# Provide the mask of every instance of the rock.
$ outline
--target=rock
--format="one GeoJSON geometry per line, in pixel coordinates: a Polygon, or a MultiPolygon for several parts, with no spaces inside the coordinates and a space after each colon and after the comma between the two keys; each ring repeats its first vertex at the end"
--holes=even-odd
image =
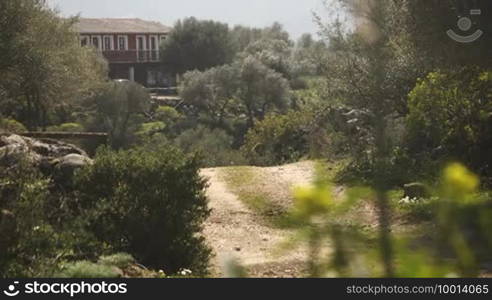
{"type": "Polygon", "coordinates": [[[404,188],[404,198],[415,199],[427,198],[431,196],[428,189],[426,185],[422,183],[414,182],[416,183],[413,183],[405,184],[403,188],[404,188]]]}
{"type": "Polygon", "coordinates": [[[241,248],[239,247],[235,247],[234,250],[238,252],[242,251],[241,250],[241,248]]]}
{"type": "Polygon", "coordinates": [[[73,174],[76,169],[92,163],[92,161],[85,151],[71,144],[51,139],[34,139],[13,134],[11,135],[0,135],[0,166],[8,167],[17,164],[22,157],[25,158],[47,176],[53,176],[55,182],[59,181],[64,184],[71,179],[73,174]]]}
{"type": "Polygon", "coordinates": [[[91,159],[85,156],[78,154],[69,154],[61,158],[53,160],[50,164],[54,167],[52,172],[56,182],[61,183],[65,185],[69,185],[72,181],[73,176],[76,170],[85,166],[94,163],[91,159]]]}

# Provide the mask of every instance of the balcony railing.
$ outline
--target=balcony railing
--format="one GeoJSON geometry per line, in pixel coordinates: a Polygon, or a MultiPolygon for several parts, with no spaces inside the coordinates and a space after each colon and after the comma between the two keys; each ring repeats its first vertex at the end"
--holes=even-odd
{"type": "Polygon", "coordinates": [[[103,50],[102,53],[105,58],[110,62],[159,62],[159,50],[103,50]]]}

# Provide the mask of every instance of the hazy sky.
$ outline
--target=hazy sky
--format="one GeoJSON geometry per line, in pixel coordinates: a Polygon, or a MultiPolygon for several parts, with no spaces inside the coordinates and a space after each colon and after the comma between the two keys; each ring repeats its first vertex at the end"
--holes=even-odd
{"type": "Polygon", "coordinates": [[[313,11],[322,12],[322,0],[47,0],[50,5],[59,9],[63,16],[69,16],[81,13],[82,17],[100,18],[104,17],[115,18],[138,18],[158,21],[166,25],[173,25],[176,20],[191,16],[201,19],[213,19],[233,25],[238,24],[260,27],[268,26],[275,21],[282,23],[295,39],[305,32],[317,34],[317,27],[313,22],[313,11]]]}

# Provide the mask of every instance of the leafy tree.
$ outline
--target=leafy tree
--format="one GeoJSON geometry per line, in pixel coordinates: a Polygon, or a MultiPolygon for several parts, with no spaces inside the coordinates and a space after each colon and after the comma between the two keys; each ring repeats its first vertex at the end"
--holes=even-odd
{"type": "Polygon", "coordinates": [[[234,47],[234,52],[236,55],[242,53],[248,46],[261,40],[280,40],[284,42],[289,45],[289,47],[293,45],[288,32],[284,30],[283,26],[279,23],[275,22],[271,26],[263,28],[254,28],[238,25],[233,28],[230,33],[230,38],[232,43],[234,47]]]}
{"type": "Polygon", "coordinates": [[[379,238],[382,249],[381,256],[386,276],[394,276],[393,250],[389,233],[390,227],[389,209],[386,191],[390,186],[386,178],[392,176],[388,173],[394,147],[388,135],[390,120],[406,111],[406,96],[413,86],[416,78],[406,66],[408,62],[407,57],[400,55],[396,45],[402,45],[402,28],[395,26],[400,20],[392,13],[397,10],[398,3],[394,1],[355,1],[337,0],[336,3],[355,19],[355,30],[344,28],[336,21],[333,28],[324,27],[326,38],[330,43],[332,52],[330,60],[331,68],[326,74],[329,84],[328,93],[332,99],[340,99],[342,105],[351,110],[346,114],[352,116],[347,125],[356,124],[353,131],[358,135],[355,144],[359,146],[354,154],[355,162],[367,161],[369,166],[369,181],[376,191],[376,202],[379,212],[379,223],[380,227],[379,238]]]}
{"type": "Polygon", "coordinates": [[[91,99],[86,102],[89,118],[85,121],[86,127],[90,130],[108,132],[111,146],[117,149],[129,146],[136,132],[140,129],[140,125],[146,120],[145,116],[150,107],[150,98],[148,93],[141,85],[131,82],[112,82],[102,89],[91,99]]]}
{"type": "Polygon", "coordinates": [[[186,73],[183,77],[183,81],[180,90],[180,94],[184,101],[194,106],[209,115],[213,123],[217,126],[223,126],[225,120],[231,113],[238,112],[238,104],[235,98],[240,83],[237,71],[230,64],[210,69],[204,72],[194,71],[186,73]]]}
{"type": "Polygon", "coordinates": [[[184,74],[186,71],[197,70],[203,71],[212,67],[229,63],[232,59],[233,53],[232,46],[229,35],[229,29],[227,24],[211,21],[201,21],[192,17],[177,22],[169,36],[161,46],[161,57],[163,62],[169,70],[178,74],[184,74]]]}
{"type": "Polygon", "coordinates": [[[239,56],[243,58],[250,56],[258,60],[268,67],[283,75],[287,79],[291,79],[291,67],[290,63],[292,54],[290,45],[285,40],[279,39],[264,38],[250,44],[239,56]]]}
{"type": "Polygon", "coordinates": [[[275,21],[272,25],[263,29],[263,38],[267,39],[276,40],[281,40],[285,42],[291,46],[293,45],[293,43],[288,32],[284,29],[283,25],[275,21]]]}
{"type": "Polygon", "coordinates": [[[491,120],[492,114],[492,73],[468,68],[460,71],[447,73],[439,72],[430,73],[425,79],[421,80],[410,94],[408,122],[409,138],[408,142],[411,152],[421,154],[429,153],[442,158],[453,159],[465,162],[471,166],[482,175],[492,177],[491,170],[492,162],[490,155],[492,148],[492,124],[491,120]]]}
{"type": "Polygon", "coordinates": [[[282,75],[269,68],[253,57],[250,56],[232,63],[234,64],[211,69],[205,72],[190,72],[185,75],[180,90],[181,95],[186,102],[196,107],[202,112],[208,115],[217,124],[222,125],[225,118],[229,115],[239,119],[243,115],[247,116],[248,127],[252,127],[257,119],[262,120],[268,112],[283,111],[288,107],[290,99],[290,90],[288,82],[282,75]]]}
{"type": "Polygon", "coordinates": [[[249,45],[263,38],[264,34],[263,29],[257,28],[253,28],[240,25],[236,25],[232,30],[231,28],[230,36],[234,49],[234,53],[240,53],[244,51],[249,45]]]}
{"type": "Polygon", "coordinates": [[[248,118],[248,127],[251,128],[254,124],[255,120],[263,120],[268,112],[279,111],[285,111],[289,105],[290,97],[290,88],[287,80],[280,74],[269,68],[253,57],[247,57],[244,59],[235,63],[235,67],[238,69],[241,85],[238,91],[237,96],[241,103],[248,118]]]}
{"type": "Polygon", "coordinates": [[[325,64],[328,57],[328,48],[324,42],[314,40],[311,34],[304,34],[298,41],[292,55],[291,72],[292,76],[296,77],[298,76],[309,75],[313,76],[320,75],[329,69],[325,64]]]}

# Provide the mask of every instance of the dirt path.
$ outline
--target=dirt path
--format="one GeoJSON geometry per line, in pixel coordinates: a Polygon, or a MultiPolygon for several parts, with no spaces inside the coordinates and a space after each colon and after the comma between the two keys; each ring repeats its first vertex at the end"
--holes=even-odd
{"type": "MultiPolygon", "coordinates": [[[[250,277],[299,277],[305,274],[306,253],[303,249],[291,250],[287,252],[279,251],[280,245],[291,237],[293,232],[268,226],[260,220],[261,217],[244,205],[234,193],[230,192],[225,183],[221,179],[221,168],[202,170],[202,176],[208,178],[210,186],[207,191],[212,212],[205,226],[205,235],[216,255],[212,262],[214,275],[218,277],[225,277],[224,270],[225,262],[235,259],[241,263],[247,270],[250,277]]],[[[309,162],[273,168],[258,168],[258,171],[262,171],[263,176],[268,177],[272,180],[268,184],[285,193],[283,187],[308,183],[312,178],[313,165],[309,162]]]]}

